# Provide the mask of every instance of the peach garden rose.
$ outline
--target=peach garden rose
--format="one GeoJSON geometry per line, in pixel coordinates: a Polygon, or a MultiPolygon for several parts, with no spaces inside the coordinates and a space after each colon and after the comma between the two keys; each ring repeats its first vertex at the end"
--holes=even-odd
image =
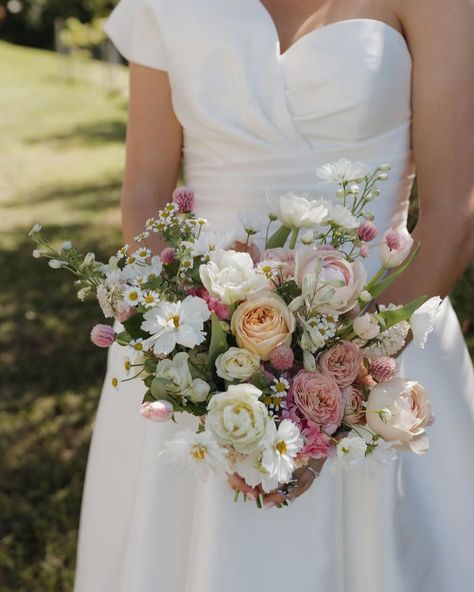
{"type": "Polygon", "coordinates": [[[294,377],[292,390],[294,399],[297,406],[306,418],[312,421],[321,430],[331,435],[336,430],[340,423],[342,414],[342,401],[341,390],[332,376],[321,372],[310,372],[302,370],[294,377]]]}
{"type": "Polygon", "coordinates": [[[231,329],[236,338],[238,346],[260,356],[262,361],[268,361],[274,348],[283,344],[290,345],[295,327],[295,319],[282,298],[272,292],[266,291],[251,296],[236,309],[231,321],[231,329]]]}
{"type": "Polygon", "coordinates": [[[359,373],[362,360],[361,350],[354,344],[348,341],[341,341],[330,349],[321,354],[318,358],[318,367],[324,372],[332,375],[340,388],[345,388],[353,383],[359,373]]]}

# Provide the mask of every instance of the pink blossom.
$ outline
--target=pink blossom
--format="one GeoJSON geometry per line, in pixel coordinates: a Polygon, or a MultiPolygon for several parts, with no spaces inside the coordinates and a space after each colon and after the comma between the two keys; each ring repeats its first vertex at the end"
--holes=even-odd
{"type": "Polygon", "coordinates": [[[330,457],[334,456],[335,447],[331,440],[330,436],[323,432],[321,432],[313,422],[309,422],[308,427],[301,432],[305,439],[305,443],[299,454],[302,457],[309,457],[317,459],[330,457]]]}
{"type": "Polygon", "coordinates": [[[342,393],[343,407],[343,422],[351,424],[356,424],[365,423],[365,416],[363,404],[364,402],[364,397],[361,391],[354,386],[350,386],[345,388],[342,393]]]}
{"type": "Polygon", "coordinates": [[[251,242],[247,243],[237,240],[235,240],[229,249],[239,252],[244,252],[249,254],[252,259],[253,263],[256,264],[260,261],[261,255],[260,251],[257,245],[251,242]]]}
{"type": "Polygon", "coordinates": [[[359,254],[362,258],[366,258],[369,256],[370,252],[370,251],[367,245],[363,244],[360,248],[359,250],[359,254]]]}
{"type": "Polygon", "coordinates": [[[103,348],[108,348],[114,343],[116,334],[114,330],[111,326],[103,324],[96,324],[91,331],[90,336],[91,341],[97,346],[103,348]]]}
{"type": "Polygon", "coordinates": [[[396,363],[394,359],[387,356],[383,356],[372,361],[370,369],[372,376],[377,382],[383,382],[391,379],[394,375],[396,367],[396,363]]]}
{"type": "Polygon", "coordinates": [[[180,187],[175,189],[172,196],[173,202],[177,204],[179,209],[180,213],[188,213],[193,211],[195,206],[195,198],[193,190],[187,187],[180,187]]]}
{"type": "Polygon", "coordinates": [[[293,276],[294,272],[295,262],[295,254],[294,250],[283,248],[274,248],[265,250],[262,257],[262,260],[266,261],[268,260],[280,262],[282,263],[281,273],[285,281],[289,279],[293,276]]]}
{"type": "Polygon", "coordinates": [[[165,265],[168,265],[174,262],[176,253],[175,249],[171,247],[167,247],[161,252],[160,257],[161,262],[165,265]]]}
{"type": "Polygon", "coordinates": [[[329,374],[333,377],[340,388],[346,387],[353,383],[359,372],[362,359],[362,354],[359,348],[351,342],[345,341],[340,341],[330,349],[321,354],[318,358],[318,367],[324,373],[329,374]]]}
{"type": "Polygon", "coordinates": [[[205,300],[210,311],[215,313],[220,320],[226,320],[230,319],[231,313],[231,307],[221,302],[216,298],[210,295],[210,293],[204,288],[194,288],[188,291],[189,295],[197,296],[205,300]]]}
{"type": "Polygon", "coordinates": [[[396,250],[400,248],[402,242],[402,238],[400,234],[400,233],[395,230],[389,230],[385,235],[385,240],[386,244],[391,251],[396,250]]]}
{"type": "Polygon", "coordinates": [[[168,421],[172,417],[173,413],[173,405],[169,402],[165,400],[158,400],[160,401],[146,402],[142,404],[140,410],[140,414],[145,418],[159,423],[168,421]]]}
{"type": "Polygon", "coordinates": [[[369,242],[376,238],[378,232],[377,228],[373,222],[369,221],[365,221],[360,224],[357,232],[359,238],[363,241],[369,242]]]}
{"type": "Polygon", "coordinates": [[[289,346],[283,344],[278,346],[271,351],[270,358],[270,362],[275,369],[284,371],[289,369],[293,366],[294,360],[294,355],[293,351],[290,346],[289,346]]]}
{"type": "Polygon", "coordinates": [[[342,405],[341,392],[334,378],[330,375],[319,372],[309,372],[305,370],[301,370],[293,379],[293,394],[295,402],[299,409],[307,420],[311,420],[317,425],[319,429],[331,434],[336,430],[340,423],[342,415],[342,405]]]}

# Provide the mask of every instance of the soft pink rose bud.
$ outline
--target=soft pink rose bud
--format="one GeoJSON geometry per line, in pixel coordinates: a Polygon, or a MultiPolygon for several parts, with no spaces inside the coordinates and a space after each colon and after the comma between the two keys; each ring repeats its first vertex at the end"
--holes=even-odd
{"type": "Polygon", "coordinates": [[[160,257],[161,262],[165,265],[168,265],[172,263],[175,259],[176,252],[174,248],[170,247],[167,247],[161,252],[160,257]]]}
{"type": "Polygon", "coordinates": [[[194,192],[190,188],[184,187],[180,187],[175,189],[172,195],[173,202],[177,204],[181,213],[187,213],[192,212],[195,206],[195,199],[194,192]]]}
{"type": "Polygon", "coordinates": [[[140,410],[140,414],[145,418],[159,423],[164,422],[170,420],[173,414],[173,405],[169,402],[165,400],[158,400],[160,401],[148,402],[142,404],[140,410]]]}
{"type": "Polygon", "coordinates": [[[358,231],[358,237],[362,240],[368,242],[372,241],[377,235],[377,228],[373,222],[369,221],[365,221],[360,224],[358,231]]]}
{"type": "Polygon", "coordinates": [[[362,258],[366,258],[368,257],[370,252],[368,246],[364,244],[360,247],[359,254],[362,258]]]}
{"type": "Polygon", "coordinates": [[[385,237],[385,241],[387,246],[391,251],[399,249],[401,246],[403,238],[400,233],[395,230],[391,230],[386,233],[385,237]]]}
{"type": "Polygon", "coordinates": [[[261,253],[259,249],[256,244],[251,242],[247,244],[236,239],[230,248],[238,252],[244,252],[248,253],[251,257],[254,264],[256,264],[260,261],[261,257],[261,253]]]}
{"type": "Polygon", "coordinates": [[[396,367],[396,363],[394,359],[389,357],[384,356],[384,357],[379,358],[372,361],[370,370],[373,378],[378,382],[383,382],[391,379],[394,375],[396,367]]]}
{"type": "Polygon", "coordinates": [[[114,330],[110,325],[99,324],[95,325],[91,331],[90,336],[91,341],[98,347],[107,348],[111,346],[114,342],[116,334],[114,330]]]}
{"type": "Polygon", "coordinates": [[[275,369],[284,371],[289,369],[293,366],[294,360],[294,355],[293,350],[288,346],[283,344],[278,346],[271,351],[270,358],[270,362],[275,369]]]}

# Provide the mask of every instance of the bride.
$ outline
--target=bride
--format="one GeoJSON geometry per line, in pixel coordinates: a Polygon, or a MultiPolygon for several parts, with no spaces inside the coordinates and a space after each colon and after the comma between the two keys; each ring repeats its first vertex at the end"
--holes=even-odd
{"type": "MultiPolygon", "coordinates": [[[[131,87],[126,166],[122,205],[124,234],[128,244],[171,195],[183,163],[185,181],[196,193],[199,214],[221,229],[238,229],[238,215],[250,208],[265,211],[267,191],[306,190],[330,198],[335,188],[318,182],[314,171],[322,164],[345,157],[375,166],[387,161],[393,166],[390,178],[374,207],[380,229],[405,224],[415,165],[422,213],[414,234],[423,246],[419,257],[386,298],[405,302],[422,293],[447,295],[468,262],[474,246],[472,155],[474,87],[472,63],[474,11],[471,0],[354,0],[122,0],[106,24],[107,33],[130,63],[131,87]]],[[[266,497],[266,511],[250,503],[233,503],[228,484],[212,480],[201,484],[156,459],[164,441],[193,419],[181,418],[178,426],[149,424],[138,415],[142,394],[136,382],[126,384],[116,393],[110,379],[123,374],[120,348],[110,350],[108,373],[98,412],[85,485],[75,592],[469,592],[473,582],[474,492],[474,378],[459,326],[449,301],[445,299],[435,330],[424,353],[409,346],[400,358],[403,375],[416,377],[428,389],[437,415],[430,453],[422,457],[407,456],[369,481],[357,470],[335,476],[319,461],[298,473],[297,500],[286,509],[274,508],[282,500],[277,492],[266,497]]],[[[229,486],[252,493],[245,483],[230,476],[229,486]]]]}

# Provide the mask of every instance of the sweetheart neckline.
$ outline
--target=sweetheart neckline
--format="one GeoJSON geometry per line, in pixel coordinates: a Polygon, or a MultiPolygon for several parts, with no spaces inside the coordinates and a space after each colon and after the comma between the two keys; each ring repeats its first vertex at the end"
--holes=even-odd
{"type": "Polygon", "coordinates": [[[273,30],[277,45],[277,57],[282,60],[292,53],[295,48],[305,41],[317,36],[327,30],[329,31],[342,25],[367,23],[372,23],[377,24],[393,32],[399,39],[409,53],[409,49],[407,41],[401,32],[391,25],[382,20],[366,17],[362,17],[340,20],[317,27],[306,33],[297,39],[282,53],[279,34],[273,18],[271,14],[261,0],[255,0],[261,8],[266,18],[273,30]]]}

